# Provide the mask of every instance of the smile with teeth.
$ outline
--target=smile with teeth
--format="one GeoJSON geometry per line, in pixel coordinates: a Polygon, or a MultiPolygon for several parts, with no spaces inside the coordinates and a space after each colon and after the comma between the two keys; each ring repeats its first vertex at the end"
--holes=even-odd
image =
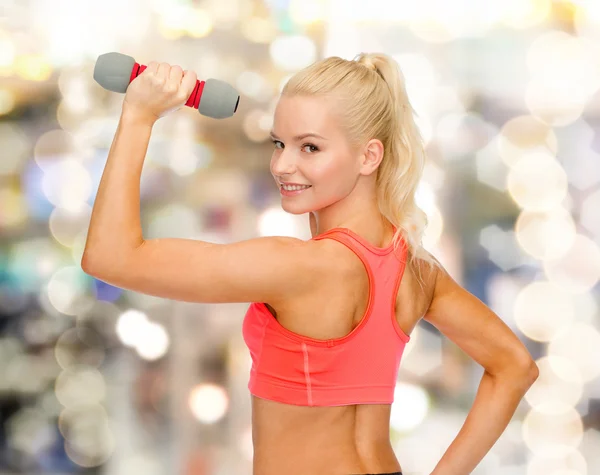
{"type": "Polygon", "coordinates": [[[294,191],[308,188],[312,185],[303,186],[293,185],[281,185],[284,190],[289,191],[294,191]]]}

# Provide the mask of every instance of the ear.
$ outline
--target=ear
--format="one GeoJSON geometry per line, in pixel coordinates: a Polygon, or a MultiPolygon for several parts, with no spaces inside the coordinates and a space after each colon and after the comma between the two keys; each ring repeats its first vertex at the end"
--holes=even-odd
{"type": "Polygon", "coordinates": [[[363,150],[360,172],[363,175],[368,176],[377,170],[384,156],[384,147],[382,143],[379,139],[371,139],[365,146],[363,150]]]}

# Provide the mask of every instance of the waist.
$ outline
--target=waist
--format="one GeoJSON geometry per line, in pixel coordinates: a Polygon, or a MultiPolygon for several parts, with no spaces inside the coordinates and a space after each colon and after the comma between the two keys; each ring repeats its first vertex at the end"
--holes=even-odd
{"type": "Polygon", "coordinates": [[[284,473],[288,475],[330,475],[334,473],[349,475],[380,475],[397,474],[401,467],[390,444],[380,445],[373,451],[365,454],[358,451],[349,430],[348,437],[332,437],[329,431],[324,431],[321,437],[314,441],[308,441],[302,437],[295,437],[295,443],[290,443],[291,437],[268,444],[257,439],[254,445],[253,468],[253,475],[280,475],[284,473]]]}
{"type": "Polygon", "coordinates": [[[315,475],[379,473],[387,473],[401,470],[390,440],[389,415],[389,406],[373,406],[305,407],[288,405],[252,397],[252,437],[254,449],[254,475],[308,474],[315,475]]]}

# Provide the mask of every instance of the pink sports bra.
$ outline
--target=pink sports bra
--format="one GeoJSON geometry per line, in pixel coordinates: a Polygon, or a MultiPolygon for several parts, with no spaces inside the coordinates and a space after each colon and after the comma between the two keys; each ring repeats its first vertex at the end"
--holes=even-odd
{"type": "Polygon", "coordinates": [[[251,303],[244,318],[242,331],[244,340],[250,352],[252,363],[248,387],[252,395],[265,399],[301,406],[335,406],[361,404],[391,404],[394,399],[394,393],[400,361],[406,344],[411,338],[398,326],[395,316],[396,297],[406,264],[407,243],[403,240],[395,253],[392,242],[387,248],[377,248],[348,228],[334,228],[311,239],[334,239],[351,249],[362,261],[368,273],[369,283],[369,299],[365,314],[359,324],[345,337],[326,340],[318,340],[292,332],[282,326],[263,303],[251,303]]]}

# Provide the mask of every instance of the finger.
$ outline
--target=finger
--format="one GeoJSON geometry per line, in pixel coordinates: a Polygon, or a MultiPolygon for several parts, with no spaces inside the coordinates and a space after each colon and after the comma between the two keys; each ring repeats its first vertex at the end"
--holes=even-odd
{"type": "Polygon", "coordinates": [[[157,71],[159,66],[159,63],[155,61],[151,61],[147,66],[144,72],[148,71],[148,73],[156,74],[157,71]]]}
{"type": "Polygon", "coordinates": [[[186,70],[182,79],[181,84],[182,96],[182,100],[185,100],[189,98],[197,84],[197,76],[195,72],[186,70]]]}
{"type": "Polygon", "coordinates": [[[180,86],[183,74],[183,69],[179,66],[175,65],[171,67],[169,75],[169,81],[176,85],[177,85],[177,89],[180,86]]]}
{"type": "Polygon", "coordinates": [[[169,64],[162,62],[158,67],[158,69],[156,75],[162,82],[166,82],[168,80],[170,72],[170,68],[171,68],[169,64]]]}

